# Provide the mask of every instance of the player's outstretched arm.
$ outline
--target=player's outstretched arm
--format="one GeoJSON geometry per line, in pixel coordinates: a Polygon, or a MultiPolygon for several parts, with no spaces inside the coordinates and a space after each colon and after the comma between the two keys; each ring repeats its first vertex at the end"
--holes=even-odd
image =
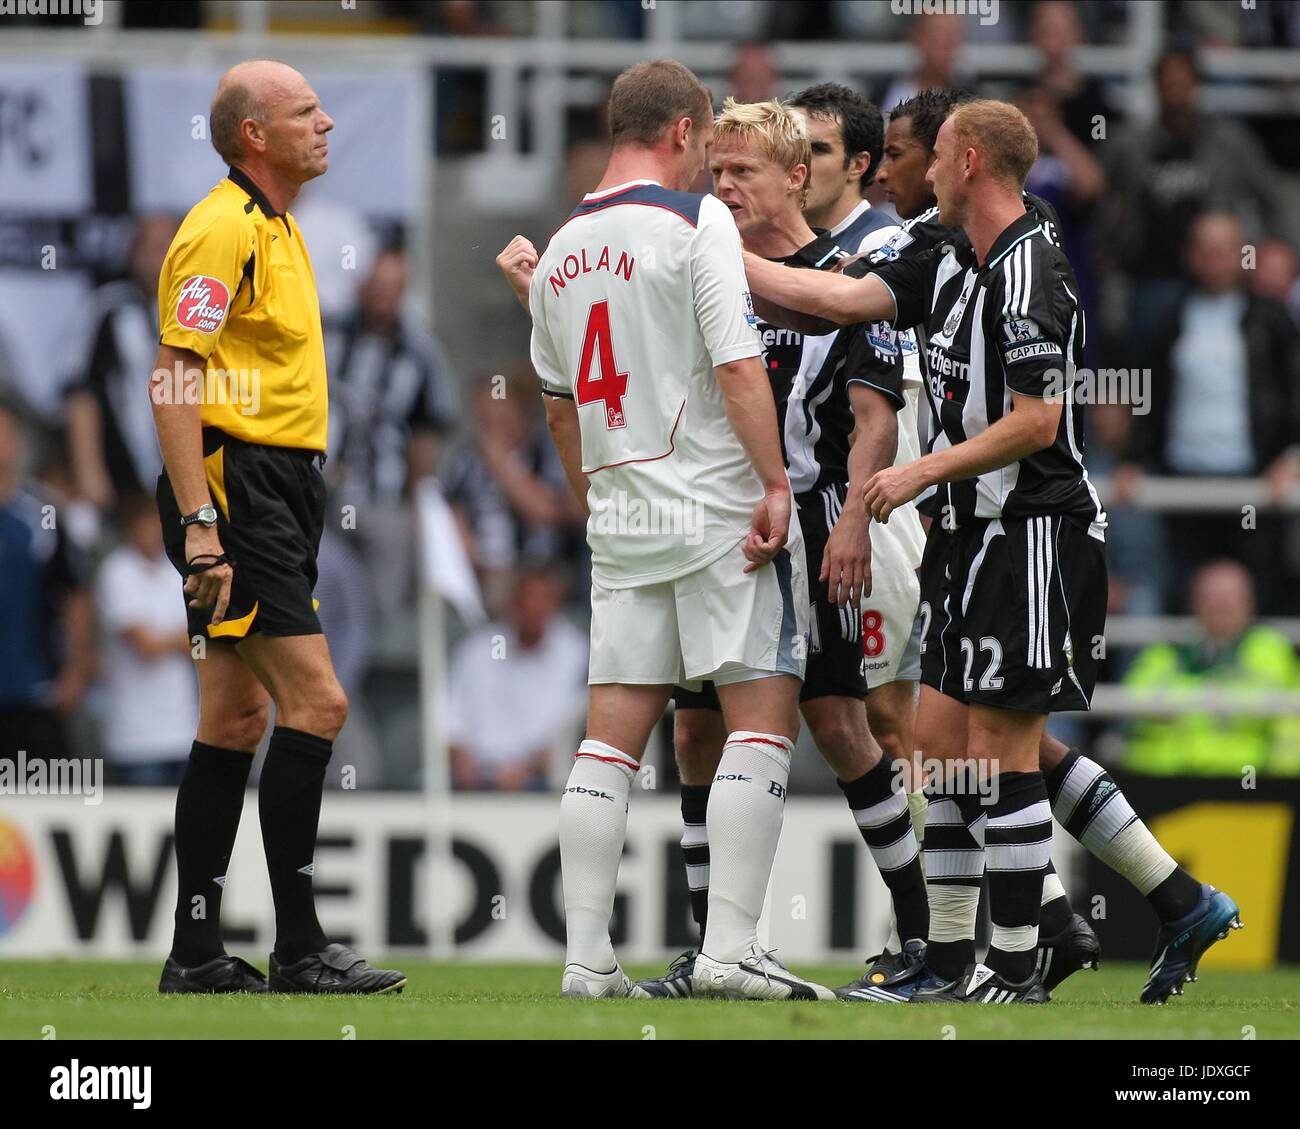
{"type": "Polygon", "coordinates": [[[744,264],[751,291],[771,303],[843,326],[863,321],[892,321],[896,314],[894,296],[887,286],[873,275],[853,279],[827,271],[812,271],[782,266],[745,251],[744,264]]]}
{"type": "Polygon", "coordinates": [[[526,312],[530,312],[529,299],[529,291],[532,279],[539,257],[533,244],[524,236],[516,235],[496,257],[495,262],[526,312]]]}
{"type": "Polygon", "coordinates": [[[929,486],[944,482],[962,481],[1007,466],[1051,445],[1055,439],[1062,411],[1061,401],[1012,392],[1012,410],[977,436],[946,449],[929,454],[909,464],[889,467],[877,473],[867,485],[864,497],[867,507],[878,521],[885,523],[893,509],[913,499],[929,486]]]}
{"type": "Polygon", "coordinates": [[[761,320],[771,325],[793,330],[807,336],[820,336],[832,333],[838,328],[834,322],[821,318],[791,310],[754,294],[752,297],[755,313],[761,320]]]}
{"type": "Polygon", "coordinates": [[[763,485],[765,497],[755,509],[750,532],[743,550],[749,562],[744,571],[749,572],[769,562],[785,544],[788,537],[791,509],[790,488],[781,451],[776,409],[770,383],[758,357],[748,357],[714,367],[714,373],[723,394],[727,416],[763,485]]]}
{"type": "Polygon", "coordinates": [[[572,399],[560,396],[544,395],[548,427],[555,443],[567,478],[574,495],[585,515],[590,515],[587,499],[589,482],[582,468],[581,436],[576,405],[572,399]]]}

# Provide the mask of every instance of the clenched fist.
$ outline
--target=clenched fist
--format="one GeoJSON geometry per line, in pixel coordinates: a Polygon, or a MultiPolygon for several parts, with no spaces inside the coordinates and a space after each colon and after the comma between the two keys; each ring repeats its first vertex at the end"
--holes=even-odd
{"type": "Polygon", "coordinates": [[[539,256],[532,242],[522,235],[516,235],[498,255],[494,261],[505,277],[525,311],[529,310],[529,289],[539,256]]]}

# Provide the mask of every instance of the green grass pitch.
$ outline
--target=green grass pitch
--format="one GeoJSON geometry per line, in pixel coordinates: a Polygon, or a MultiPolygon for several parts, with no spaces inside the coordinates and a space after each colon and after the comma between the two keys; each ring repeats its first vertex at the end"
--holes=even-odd
{"type": "MultiPolygon", "coordinates": [[[[405,959],[392,962],[409,974],[405,993],[391,997],[229,997],[158,996],[155,989],[161,962],[0,961],[0,1039],[42,1039],[50,1026],[57,1039],[204,1038],[365,1039],[403,1038],[654,1039],[1090,1038],[1101,1039],[1243,1039],[1251,1028],[1257,1039],[1300,1039],[1300,967],[1258,973],[1209,971],[1163,1008],[1144,1007],[1136,1002],[1146,969],[1131,963],[1077,974],[1059,988],[1052,1003],[1044,1007],[908,1006],[871,1004],[637,1000],[577,1001],[558,999],[559,964],[439,964],[405,959]]],[[[831,985],[856,977],[861,967],[800,967],[799,972],[831,985]]],[[[631,975],[657,975],[663,968],[631,966],[631,975]]]]}

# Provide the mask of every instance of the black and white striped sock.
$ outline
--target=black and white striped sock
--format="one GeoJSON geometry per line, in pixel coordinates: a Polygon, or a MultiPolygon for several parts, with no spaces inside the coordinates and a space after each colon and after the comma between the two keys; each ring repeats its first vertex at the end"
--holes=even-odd
{"type": "Polygon", "coordinates": [[[980,892],[984,871],[984,823],[981,816],[968,826],[956,797],[945,796],[940,787],[930,785],[925,793],[928,804],[924,843],[925,876],[930,910],[930,926],[926,962],[935,973],[946,980],[956,980],[975,959],[975,938],[980,892]]]}
{"type": "Polygon", "coordinates": [[[706,821],[710,785],[683,785],[681,787],[681,809],[683,820],[681,844],[688,884],[692,915],[699,929],[701,945],[705,930],[707,915],[710,859],[706,821]]]}
{"type": "Polygon", "coordinates": [[[1131,806],[1121,789],[1100,764],[1072,749],[1046,780],[1052,810],[1058,822],[1091,853],[1126,879],[1147,898],[1163,922],[1173,921],[1189,913],[1199,901],[1200,885],[1161,846],[1131,806]]]}
{"type": "Polygon", "coordinates": [[[1021,982],[1033,974],[1038,937],[1043,878],[1050,863],[1052,830],[1050,806],[1042,774],[1037,772],[1005,772],[998,774],[996,799],[986,808],[988,815],[985,840],[992,942],[984,964],[1012,982],[1021,982]]]}
{"type": "Polygon", "coordinates": [[[926,938],[929,931],[929,907],[917,840],[912,824],[907,793],[891,769],[891,761],[884,757],[862,777],[850,782],[837,781],[845,796],[863,838],[891,895],[895,911],[899,936],[903,941],[926,938]]]}

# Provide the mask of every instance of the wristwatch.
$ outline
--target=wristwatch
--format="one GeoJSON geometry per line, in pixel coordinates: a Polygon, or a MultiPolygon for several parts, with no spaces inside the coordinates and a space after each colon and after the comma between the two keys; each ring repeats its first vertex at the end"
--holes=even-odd
{"type": "Polygon", "coordinates": [[[194,524],[201,524],[210,529],[217,524],[218,516],[216,509],[211,503],[205,503],[194,513],[181,517],[181,523],[184,528],[194,524]]]}

